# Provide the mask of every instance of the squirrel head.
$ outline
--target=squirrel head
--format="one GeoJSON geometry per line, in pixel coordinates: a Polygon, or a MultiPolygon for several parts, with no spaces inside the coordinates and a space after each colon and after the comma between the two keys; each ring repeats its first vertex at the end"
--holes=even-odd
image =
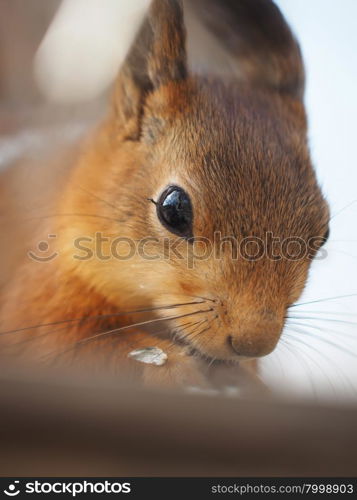
{"type": "MultiPolygon", "coordinates": [[[[178,306],[174,315],[184,315],[173,322],[179,338],[186,323],[198,324],[198,331],[185,339],[194,350],[208,357],[229,360],[266,355],[273,350],[279,339],[288,307],[298,299],[304,287],[311,261],[323,243],[328,230],[329,210],[316,181],[308,150],[306,120],[303,102],[304,71],[299,47],[277,7],[270,0],[206,1],[211,17],[204,20],[212,33],[220,37],[231,60],[235,62],[239,71],[231,78],[195,74],[187,65],[184,18],[181,2],[174,0],[154,0],[140,31],[118,75],[110,117],[88,144],[73,175],[64,200],[76,212],[98,214],[101,218],[82,217],[76,227],[65,227],[67,240],[85,236],[92,252],[100,232],[102,237],[101,256],[81,261],[71,259],[72,269],[115,304],[126,309],[148,305],[183,304],[201,298],[203,303],[194,307],[204,312],[190,317],[193,306],[178,306]]],[[[158,314],[173,316],[172,309],[158,314]]]]}

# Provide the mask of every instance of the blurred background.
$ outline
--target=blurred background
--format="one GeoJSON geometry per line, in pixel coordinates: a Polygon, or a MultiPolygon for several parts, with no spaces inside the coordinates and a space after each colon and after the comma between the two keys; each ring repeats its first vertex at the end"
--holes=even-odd
{"type": "MultiPolygon", "coordinates": [[[[356,30],[357,4],[356,0],[276,0],[299,39],[305,59],[307,75],[306,102],[310,126],[310,143],[313,160],[332,213],[330,241],[326,244],[328,258],[314,262],[307,287],[297,306],[292,309],[282,341],[276,351],[262,362],[263,379],[278,393],[331,400],[357,399],[357,233],[356,228],[357,206],[357,171],[355,145],[357,98],[356,30]]],[[[7,171],[18,158],[46,147],[52,142],[63,143],[75,140],[103,113],[111,85],[149,2],[145,0],[24,0],[0,0],[0,168],[7,171]]]]}

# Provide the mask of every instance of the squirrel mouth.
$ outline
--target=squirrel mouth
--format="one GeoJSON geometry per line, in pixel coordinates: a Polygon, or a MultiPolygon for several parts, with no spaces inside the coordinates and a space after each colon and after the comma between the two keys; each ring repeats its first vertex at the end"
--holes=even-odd
{"type": "Polygon", "coordinates": [[[218,357],[213,357],[207,354],[202,352],[198,349],[196,347],[188,346],[189,348],[189,355],[196,357],[205,362],[210,367],[223,365],[226,366],[232,366],[232,365],[236,366],[239,364],[239,360],[216,358],[218,357]]]}
{"type": "Polygon", "coordinates": [[[228,365],[232,365],[237,366],[239,363],[239,358],[235,359],[217,357],[200,350],[197,346],[193,346],[188,340],[177,337],[175,340],[175,343],[184,347],[187,349],[187,354],[194,357],[198,358],[209,366],[228,365]]]}

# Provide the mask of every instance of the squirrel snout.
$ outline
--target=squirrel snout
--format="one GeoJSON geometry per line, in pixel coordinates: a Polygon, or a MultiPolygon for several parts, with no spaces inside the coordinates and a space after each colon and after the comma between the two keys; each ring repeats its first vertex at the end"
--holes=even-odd
{"type": "Polygon", "coordinates": [[[261,357],[271,353],[276,346],[280,337],[282,328],[281,324],[275,321],[268,322],[252,327],[241,328],[240,331],[234,334],[228,335],[227,340],[230,347],[237,356],[252,358],[261,357]]]}

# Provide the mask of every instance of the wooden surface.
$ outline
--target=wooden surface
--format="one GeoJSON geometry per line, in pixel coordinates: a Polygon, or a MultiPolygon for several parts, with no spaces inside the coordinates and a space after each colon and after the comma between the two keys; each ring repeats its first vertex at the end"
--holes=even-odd
{"type": "Polygon", "coordinates": [[[5,476],[47,475],[130,476],[203,476],[355,476],[357,468],[357,407],[324,407],[298,402],[277,400],[267,397],[255,399],[196,394],[150,391],[128,386],[117,380],[79,378],[70,374],[63,375],[20,373],[15,369],[3,371],[0,378],[0,403],[1,411],[0,434],[0,472],[5,476]]]}

